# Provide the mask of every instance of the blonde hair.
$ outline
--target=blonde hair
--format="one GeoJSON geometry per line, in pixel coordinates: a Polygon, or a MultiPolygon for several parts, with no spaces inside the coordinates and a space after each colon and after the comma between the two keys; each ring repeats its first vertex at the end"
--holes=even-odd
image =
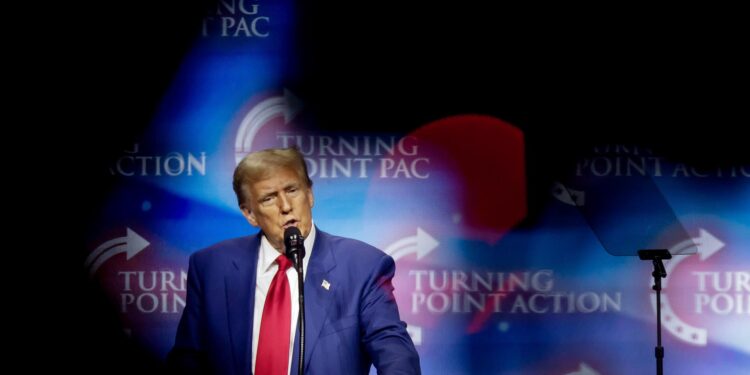
{"type": "Polygon", "coordinates": [[[311,188],[313,183],[308,174],[307,168],[302,153],[295,147],[288,148],[276,148],[266,149],[251,153],[246,156],[240,161],[235,169],[233,177],[233,188],[238,200],[238,205],[242,206],[249,195],[248,187],[257,182],[270,177],[278,168],[284,168],[292,170],[296,172],[300,180],[305,182],[308,188],[311,188]]]}

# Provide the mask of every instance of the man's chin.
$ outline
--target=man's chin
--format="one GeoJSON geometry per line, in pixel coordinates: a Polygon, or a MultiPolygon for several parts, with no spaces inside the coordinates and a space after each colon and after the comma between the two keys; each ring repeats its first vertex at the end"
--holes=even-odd
{"type": "Polygon", "coordinates": [[[312,225],[308,223],[307,228],[303,228],[301,225],[299,226],[298,227],[304,238],[307,238],[309,234],[310,234],[312,229],[312,225]]]}

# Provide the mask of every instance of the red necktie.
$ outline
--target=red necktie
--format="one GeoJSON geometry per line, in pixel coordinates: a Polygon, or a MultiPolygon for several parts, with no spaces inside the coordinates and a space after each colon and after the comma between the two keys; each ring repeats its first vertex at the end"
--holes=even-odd
{"type": "Polygon", "coordinates": [[[276,258],[279,268],[270,285],[265,301],[260,328],[255,370],[255,375],[288,375],[289,346],[291,319],[291,295],[289,283],[285,272],[291,265],[291,261],[283,255],[276,258]]]}

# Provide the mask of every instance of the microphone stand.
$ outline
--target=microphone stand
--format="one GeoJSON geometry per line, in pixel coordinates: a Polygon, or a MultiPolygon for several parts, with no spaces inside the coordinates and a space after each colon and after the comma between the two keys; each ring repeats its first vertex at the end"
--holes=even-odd
{"type": "Polygon", "coordinates": [[[298,279],[299,310],[298,325],[300,334],[299,347],[299,361],[298,374],[303,375],[304,366],[305,331],[305,314],[304,291],[303,259],[304,255],[304,247],[303,249],[297,251],[295,255],[296,262],[295,263],[295,267],[297,271],[298,279]]]}

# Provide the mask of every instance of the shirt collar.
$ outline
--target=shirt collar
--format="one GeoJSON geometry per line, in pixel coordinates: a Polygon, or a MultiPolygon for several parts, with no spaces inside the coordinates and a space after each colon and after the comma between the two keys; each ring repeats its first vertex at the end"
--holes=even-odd
{"type": "MultiPolygon", "coordinates": [[[[281,254],[269,242],[264,233],[261,239],[259,262],[261,263],[263,272],[268,272],[275,263],[276,258],[281,254]]],[[[316,235],[316,230],[314,222],[312,222],[310,232],[304,240],[305,252],[305,256],[303,259],[303,263],[305,270],[311,256],[316,235]]]]}

